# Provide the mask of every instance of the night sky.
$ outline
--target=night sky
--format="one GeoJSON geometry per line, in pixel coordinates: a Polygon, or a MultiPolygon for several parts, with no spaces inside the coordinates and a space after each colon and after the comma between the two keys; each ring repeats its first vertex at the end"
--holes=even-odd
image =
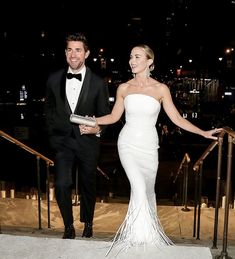
{"type": "Polygon", "coordinates": [[[101,45],[106,45],[111,49],[115,46],[118,52],[118,46],[122,47],[131,44],[128,40],[130,33],[130,23],[132,18],[141,18],[141,24],[135,39],[141,41],[145,41],[159,48],[166,43],[166,31],[171,39],[171,44],[177,47],[185,47],[189,45],[193,48],[199,44],[205,46],[209,45],[213,48],[229,42],[235,40],[233,27],[235,23],[235,2],[231,0],[220,0],[216,1],[208,0],[193,0],[189,1],[181,0],[169,0],[138,3],[134,1],[105,1],[48,1],[43,0],[39,1],[33,1],[29,4],[23,1],[18,1],[13,4],[10,0],[1,7],[2,31],[7,31],[12,34],[11,39],[14,39],[14,35],[21,37],[15,39],[18,43],[23,42],[30,45],[30,40],[36,41],[39,36],[38,31],[43,30],[47,31],[49,39],[57,41],[65,32],[74,30],[86,32],[94,46],[101,45]],[[172,18],[167,26],[167,17],[172,18]]]}
{"type": "Polygon", "coordinates": [[[40,0],[29,3],[25,1],[5,1],[1,5],[1,23],[0,40],[3,45],[3,54],[0,62],[4,73],[11,73],[12,68],[18,75],[13,79],[12,86],[17,77],[17,84],[21,84],[24,80],[29,80],[28,71],[38,78],[38,69],[41,77],[33,83],[38,90],[45,79],[49,70],[61,66],[64,61],[64,36],[69,31],[81,31],[86,34],[91,46],[91,55],[95,54],[99,48],[105,48],[107,55],[120,61],[123,67],[127,66],[130,48],[137,43],[145,43],[150,45],[155,52],[156,58],[155,63],[158,70],[169,69],[180,64],[186,59],[191,58],[200,62],[200,66],[209,67],[214,65],[219,56],[224,55],[224,49],[235,45],[235,35],[234,31],[235,17],[235,0],[220,0],[216,1],[208,0],[167,0],[137,3],[133,1],[50,1],[40,0]],[[45,34],[45,38],[40,37],[43,30],[45,34]]]}

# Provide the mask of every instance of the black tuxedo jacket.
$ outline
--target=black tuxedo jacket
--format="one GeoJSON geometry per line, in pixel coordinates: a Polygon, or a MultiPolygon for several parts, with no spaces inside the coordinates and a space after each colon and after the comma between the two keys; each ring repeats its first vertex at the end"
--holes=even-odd
{"type": "MultiPolygon", "coordinates": [[[[70,116],[72,112],[66,97],[66,78],[67,68],[65,68],[53,73],[48,77],[46,94],[45,107],[46,122],[49,136],[50,143],[52,148],[58,151],[62,146],[67,145],[69,146],[74,145],[79,146],[85,153],[94,152],[96,148],[97,150],[100,139],[93,134],[87,135],[81,135],[77,124],[72,124],[70,121],[70,116]],[[76,140],[71,142],[71,139],[76,140]]],[[[85,116],[86,115],[91,116],[95,115],[97,117],[110,113],[109,104],[109,97],[107,85],[103,79],[94,73],[86,66],[86,72],[82,87],[75,111],[73,112],[76,114],[85,116]]]]}

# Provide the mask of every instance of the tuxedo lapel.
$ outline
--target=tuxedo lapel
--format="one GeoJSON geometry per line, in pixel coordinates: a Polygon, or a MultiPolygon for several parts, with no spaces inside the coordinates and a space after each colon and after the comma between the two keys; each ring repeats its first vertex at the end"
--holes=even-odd
{"type": "Polygon", "coordinates": [[[66,76],[67,70],[65,70],[62,72],[62,76],[60,82],[60,96],[62,100],[64,103],[65,109],[69,115],[72,112],[70,106],[66,97],[66,76]]]}
{"type": "Polygon", "coordinates": [[[64,70],[64,71],[61,78],[60,85],[60,95],[61,99],[65,102],[66,98],[66,70],[64,70]]]}
{"type": "Polygon", "coordinates": [[[87,102],[88,96],[90,85],[91,73],[89,69],[90,68],[87,68],[84,80],[82,86],[82,87],[78,100],[77,105],[75,111],[79,111],[81,107],[83,107],[87,102]]]}

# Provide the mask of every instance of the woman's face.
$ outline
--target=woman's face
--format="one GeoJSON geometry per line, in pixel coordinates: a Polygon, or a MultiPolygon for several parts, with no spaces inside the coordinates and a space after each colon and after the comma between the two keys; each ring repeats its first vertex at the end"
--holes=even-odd
{"type": "Polygon", "coordinates": [[[137,74],[142,72],[146,72],[149,71],[149,67],[151,64],[150,59],[147,59],[145,51],[142,48],[138,47],[134,47],[131,52],[129,62],[130,68],[131,66],[132,73],[137,74]]]}

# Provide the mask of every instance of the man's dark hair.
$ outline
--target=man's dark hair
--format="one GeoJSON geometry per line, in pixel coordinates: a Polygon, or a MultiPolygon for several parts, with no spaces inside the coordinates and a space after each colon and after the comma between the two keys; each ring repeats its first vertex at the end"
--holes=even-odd
{"type": "Polygon", "coordinates": [[[74,32],[76,33],[71,33],[67,34],[66,39],[66,46],[68,42],[71,41],[79,41],[83,42],[84,48],[86,52],[90,49],[89,48],[88,42],[86,37],[83,33],[79,32],[74,32]]]}

